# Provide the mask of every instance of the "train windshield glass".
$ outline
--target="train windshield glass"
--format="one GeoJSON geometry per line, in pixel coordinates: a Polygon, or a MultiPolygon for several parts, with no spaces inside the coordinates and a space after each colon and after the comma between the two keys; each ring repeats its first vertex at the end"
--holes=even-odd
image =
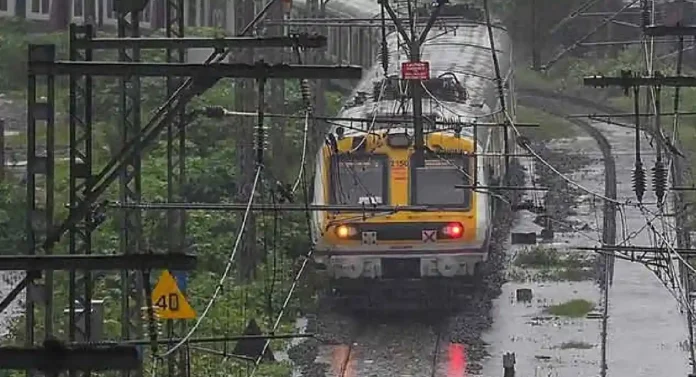
{"type": "Polygon", "coordinates": [[[470,203],[471,195],[471,189],[466,189],[456,188],[455,185],[465,185],[469,184],[469,161],[468,157],[459,155],[441,155],[437,156],[426,156],[424,167],[412,168],[412,181],[411,202],[415,205],[446,205],[468,207],[470,203]]]}
{"type": "Polygon", "coordinates": [[[388,204],[386,185],[386,175],[385,164],[386,158],[382,157],[360,158],[340,156],[334,159],[331,179],[332,195],[331,194],[333,204],[344,204],[348,205],[363,204],[388,204]]]}

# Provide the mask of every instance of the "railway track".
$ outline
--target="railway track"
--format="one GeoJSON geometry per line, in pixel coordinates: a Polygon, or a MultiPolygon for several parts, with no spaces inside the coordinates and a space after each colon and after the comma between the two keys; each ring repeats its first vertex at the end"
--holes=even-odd
{"type": "Polygon", "coordinates": [[[441,321],[431,318],[418,318],[418,320],[410,320],[403,318],[385,318],[360,319],[358,324],[354,330],[349,343],[338,347],[344,347],[342,359],[333,365],[332,377],[359,377],[386,373],[392,375],[428,376],[432,377],[441,376],[438,372],[442,361],[441,355],[443,342],[447,341],[446,336],[446,320],[441,321]]]}
{"type": "MultiPolygon", "coordinates": [[[[518,98],[522,104],[527,103],[532,106],[558,117],[564,118],[568,113],[568,108],[575,108],[583,110],[591,109],[596,112],[598,110],[607,113],[617,112],[613,108],[601,105],[585,99],[534,89],[518,89],[518,98]]],[[[587,120],[576,118],[566,118],[571,123],[577,126],[595,139],[602,154],[604,163],[605,189],[604,196],[616,200],[617,196],[616,163],[612,151],[611,145],[605,136],[587,120]]],[[[605,202],[603,208],[603,224],[602,239],[605,244],[616,244],[617,227],[616,225],[617,207],[615,203],[605,202]]],[[[609,285],[613,279],[615,258],[609,257],[606,261],[606,265],[599,268],[609,268],[609,285]]],[[[605,284],[604,279],[600,279],[600,287],[605,284]]],[[[598,275],[603,277],[604,273],[598,275]]]]}
{"type": "MultiPolygon", "coordinates": [[[[504,220],[494,227],[492,253],[484,269],[480,289],[467,301],[462,310],[448,314],[430,311],[424,316],[413,313],[397,316],[370,316],[342,315],[326,306],[318,311],[316,320],[318,331],[325,342],[318,358],[310,363],[330,364],[325,375],[335,377],[359,377],[376,375],[395,376],[422,376],[473,375],[475,370],[480,370],[481,358],[485,356],[485,345],[480,340],[481,334],[490,324],[491,300],[499,295],[505,258],[504,249],[513,217],[508,206],[501,206],[496,218],[504,220]],[[473,366],[474,370],[470,373],[466,369],[473,366]]],[[[517,164],[510,184],[522,184],[524,173],[517,164]]],[[[506,199],[514,204],[519,202],[520,192],[506,192],[506,199]]],[[[303,377],[310,377],[316,374],[304,374],[303,377]]]]}

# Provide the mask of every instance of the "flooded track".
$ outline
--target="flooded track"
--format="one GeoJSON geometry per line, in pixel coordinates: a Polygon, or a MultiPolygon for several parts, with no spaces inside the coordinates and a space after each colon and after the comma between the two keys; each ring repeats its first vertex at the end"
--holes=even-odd
{"type": "Polygon", "coordinates": [[[442,356],[444,321],[437,318],[423,318],[413,319],[384,317],[379,319],[351,319],[359,323],[353,337],[348,344],[328,345],[322,346],[317,359],[329,361],[330,366],[328,370],[327,376],[350,377],[380,375],[409,376],[439,376],[438,372],[442,356]]]}
{"type": "MultiPolygon", "coordinates": [[[[491,312],[494,298],[500,294],[503,278],[501,274],[505,259],[504,244],[508,237],[513,216],[508,207],[503,206],[497,218],[503,219],[494,229],[489,261],[482,270],[482,290],[476,292],[460,311],[453,314],[443,314],[436,312],[427,312],[425,316],[414,313],[403,313],[399,316],[347,316],[328,311],[322,311],[309,317],[308,330],[317,334],[317,338],[298,345],[288,352],[297,367],[297,376],[309,377],[319,376],[344,377],[390,376],[462,377],[481,373],[482,363],[487,356],[486,344],[481,341],[481,336],[493,323],[491,312]]],[[[519,167],[515,167],[515,173],[510,182],[518,185],[523,177],[519,167]]],[[[505,200],[515,202],[517,198],[509,197],[505,200]]]]}
{"type": "MultiPolygon", "coordinates": [[[[583,376],[599,374],[601,355],[601,315],[573,318],[548,315],[546,307],[576,299],[588,300],[596,304],[595,313],[601,313],[602,298],[600,291],[592,281],[586,279],[571,281],[526,276],[526,278],[513,277],[503,288],[503,293],[495,302],[495,326],[483,336],[492,357],[484,364],[484,376],[500,374],[503,352],[515,352],[517,356],[517,372],[528,376],[583,376]],[[517,302],[514,297],[518,288],[532,288],[534,298],[530,303],[517,302]]],[[[684,317],[680,314],[677,303],[650,270],[640,264],[616,260],[613,283],[609,296],[608,345],[608,375],[626,375],[651,376],[656,374],[687,375],[689,369],[688,354],[684,344],[687,335],[684,317]]],[[[555,219],[568,225],[557,227],[554,241],[541,246],[557,249],[561,254],[591,256],[572,247],[598,245],[602,237],[602,201],[566,186],[569,206],[564,217],[555,219]]],[[[594,193],[604,194],[605,168],[603,158],[596,140],[580,130],[576,130],[574,137],[543,143],[559,157],[548,158],[551,164],[594,193]],[[580,160],[584,158],[588,161],[583,166],[573,165],[569,160],[580,160]]],[[[635,131],[593,121],[593,125],[611,144],[616,167],[617,195],[620,202],[635,198],[631,185],[635,131]]],[[[644,229],[646,219],[637,207],[623,206],[623,215],[618,218],[618,242],[630,234],[632,245],[650,245],[649,233],[644,229]]],[[[520,212],[513,231],[539,233],[542,228],[533,222],[536,216],[528,212],[520,212]]],[[[575,106],[564,101],[550,106],[561,106],[566,114],[607,110],[575,106]]],[[[535,163],[531,173],[545,185],[552,180],[559,180],[547,174],[535,163]]],[[[654,152],[645,141],[642,153],[646,170],[653,166],[654,152]]],[[[515,246],[508,247],[509,261],[526,247],[515,246]]],[[[648,193],[645,202],[655,203],[654,194],[648,193]]],[[[553,99],[545,98],[542,102],[548,106],[553,99]]],[[[522,98],[520,104],[536,104],[522,98]]],[[[647,205],[648,209],[655,210],[655,205],[647,205]]]]}

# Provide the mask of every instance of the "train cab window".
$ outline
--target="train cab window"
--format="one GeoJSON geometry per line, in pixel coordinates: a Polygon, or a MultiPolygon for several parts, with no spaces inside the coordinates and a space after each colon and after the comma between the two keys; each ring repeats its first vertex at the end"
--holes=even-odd
{"type": "Polygon", "coordinates": [[[424,167],[414,167],[413,156],[411,160],[411,204],[416,205],[443,205],[469,207],[471,199],[471,189],[456,188],[455,185],[470,185],[470,161],[467,156],[448,154],[426,155],[424,167]]]}
{"type": "Polygon", "coordinates": [[[387,157],[374,155],[361,157],[342,155],[332,158],[332,164],[330,182],[332,204],[344,204],[348,205],[365,204],[389,204],[388,192],[387,157]]]}

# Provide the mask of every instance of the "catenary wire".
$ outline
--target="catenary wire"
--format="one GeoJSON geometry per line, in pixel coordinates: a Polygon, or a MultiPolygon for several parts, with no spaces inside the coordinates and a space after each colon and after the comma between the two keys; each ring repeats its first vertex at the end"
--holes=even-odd
{"type": "Polygon", "coordinates": [[[184,344],[191,338],[207,315],[215,302],[227,279],[228,274],[231,270],[235,257],[239,249],[246,224],[253,202],[262,171],[263,170],[261,165],[259,165],[256,170],[254,181],[243,218],[232,250],[229,256],[227,264],[223,274],[220,279],[213,295],[209,301],[201,315],[188,333],[174,346],[161,356],[163,358],[171,354],[184,344]]]}

